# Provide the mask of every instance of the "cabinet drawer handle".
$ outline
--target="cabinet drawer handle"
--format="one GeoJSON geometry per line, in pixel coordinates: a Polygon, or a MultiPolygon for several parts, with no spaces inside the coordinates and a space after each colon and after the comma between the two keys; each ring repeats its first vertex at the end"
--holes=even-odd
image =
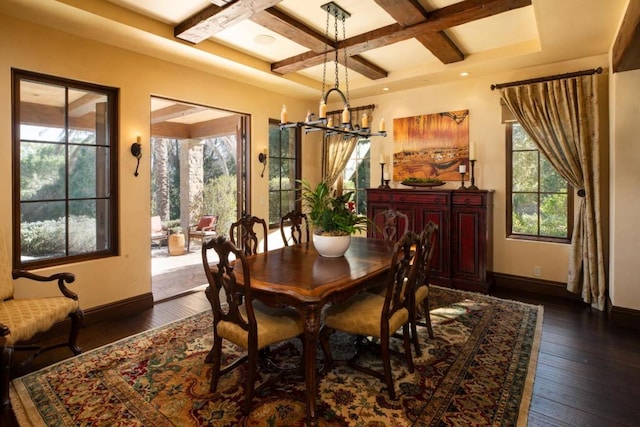
{"type": "Polygon", "coordinates": [[[399,196],[399,201],[404,201],[404,197],[402,195],[400,198],[399,196]]]}

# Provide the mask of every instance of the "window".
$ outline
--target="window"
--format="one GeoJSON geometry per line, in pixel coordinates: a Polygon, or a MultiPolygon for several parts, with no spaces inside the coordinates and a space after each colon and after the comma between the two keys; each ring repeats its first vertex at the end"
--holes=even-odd
{"type": "Polygon", "coordinates": [[[516,238],[564,242],[569,242],[571,236],[573,212],[573,199],[569,184],[555,170],[551,164],[538,149],[519,123],[507,123],[507,190],[508,194],[507,203],[507,237],[516,238]]]}
{"type": "Polygon", "coordinates": [[[357,144],[343,172],[343,185],[344,191],[354,191],[354,196],[355,208],[357,213],[363,215],[367,215],[366,198],[366,189],[370,187],[370,140],[366,139],[361,139],[357,144]]]}
{"type": "Polygon", "coordinates": [[[77,261],[114,255],[118,250],[117,238],[117,119],[118,89],[110,88],[12,69],[13,95],[13,193],[14,268],[31,268],[69,263],[77,261]]]}
{"type": "Polygon", "coordinates": [[[269,226],[279,226],[281,217],[292,210],[300,208],[296,191],[296,182],[301,176],[301,168],[299,156],[300,150],[300,130],[296,128],[280,130],[279,120],[269,120],[269,146],[268,150],[269,190],[269,226]]]}

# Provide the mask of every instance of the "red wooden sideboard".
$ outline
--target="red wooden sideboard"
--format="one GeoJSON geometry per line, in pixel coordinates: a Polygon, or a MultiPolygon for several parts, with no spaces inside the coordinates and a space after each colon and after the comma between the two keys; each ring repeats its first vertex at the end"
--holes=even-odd
{"type": "MultiPolygon", "coordinates": [[[[408,216],[409,229],[419,233],[430,220],[439,226],[436,251],[432,261],[430,282],[438,285],[487,293],[493,282],[492,272],[493,238],[492,226],[493,190],[454,190],[432,189],[367,189],[367,210],[369,219],[373,220],[378,212],[391,208],[402,212],[408,216]]],[[[368,237],[382,238],[381,232],[377,227],[370,225],[368,231],[368,237]]]]}

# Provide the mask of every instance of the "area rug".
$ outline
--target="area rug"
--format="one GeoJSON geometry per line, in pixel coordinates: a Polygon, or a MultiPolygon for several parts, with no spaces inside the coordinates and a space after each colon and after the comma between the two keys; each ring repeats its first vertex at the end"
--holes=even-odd
{"type": "MultiPolygon", "coordinates": [[[[12,382],[11,395],[14,411],[20,425],[81,426],[303,426],[305,417],[304,380],[299,374],[289,375],[265,388],[254,398],[250,415],[243,418],[240,409],[243,398],[245,369],[237,369],[221,379],[217,393],[208,392],[212,367],[203,361],[212,344],[211,313],[207,311],[159,328],[142,333],[96,349],[16,379],[12,382]]],[[[432,287],[431,314],[435,338],[429,340],[426,328],[419,328],[423,357],[414,358],[416,369],[410,374],[402,357],[392,357],[397,400],[390,400],[385,386],[381,381],[345,367],[337,367],[319,380],[317,394],[319,426],[510,426],[526,424],[542,324],[542,307],[499,299],[479,294],[432,287]]],[[[295,366],[300,361],[301,345],[294,339],[271,349],[271,356],[276,362],[295,366]]],[[[334,334],[332,344],[335,358],[346,356],[353,350],[353,338],[345,334],[334,334]]],[[[373,368],[381,368],[379,357],[373,353],[361,361],[373,368]]],[[[239,349],[230,344],[223,349],[227,359],[231,360],[240,354],[239,349]]],[[[275,373],[261,371],[259,382],[265,381],[275,373]]],[[[320,350],[318,364],[323,363],[320,350]]]]}

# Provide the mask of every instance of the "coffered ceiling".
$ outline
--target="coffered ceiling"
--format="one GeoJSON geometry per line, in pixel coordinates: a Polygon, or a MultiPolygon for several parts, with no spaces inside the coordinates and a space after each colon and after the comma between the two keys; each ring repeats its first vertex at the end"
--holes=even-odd
{"type": "MultiPolygon", "coordinates": [[[[335,0],[349,15],[338,27],[339,36],[338,47],[345,48],[351,98],[380,94],[384,88],[394,91],[460,79],[462,72],[469,73],[469,78],[510,70],[606,54],[611,47],[627,2],[620,0],[335,0]]],[[[0,12],[143,53],[287,93],[308,97],[319,96],[325,58],[334,61],[334,53],[324,54],[335,46],[333,21],[331,17],[327,36],[327,14],[322,7],[328,0],[41,0],[35,1],[3,0],[0,4],[0,12]]],[[[334,64],[330,62],[326,68],[326,79],[331,86],[335,78],[334,64]]],[[[341,84],[345,84],[344,69],[340,64],[339,73],[341,84]]],[[[338,59],[344,65],[346,57],[341,49],[338,59]]]]}

